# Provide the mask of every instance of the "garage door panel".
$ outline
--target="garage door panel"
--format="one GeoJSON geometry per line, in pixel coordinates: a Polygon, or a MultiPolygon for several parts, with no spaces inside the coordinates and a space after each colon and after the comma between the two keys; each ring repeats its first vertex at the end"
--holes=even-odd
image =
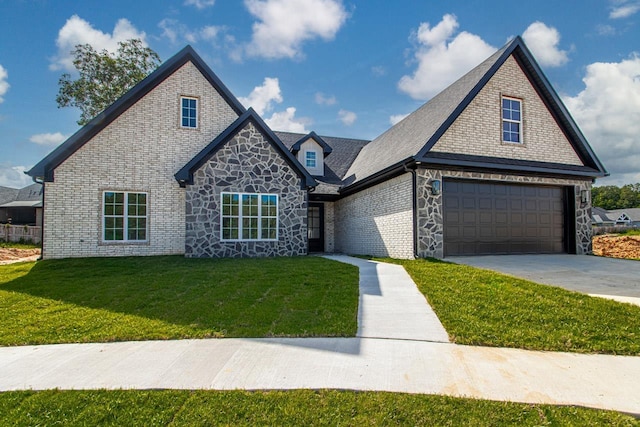
{"type": "Polygon", "coordinates": [[[564,210],[564,192],[563,188],[530,185],[497,183],[477,181],[445,180],[443,185],[444,225],[444,256],[459,255],[525,253],[561,253],[565,251],[564,236],[565,217],[564,210]]]}

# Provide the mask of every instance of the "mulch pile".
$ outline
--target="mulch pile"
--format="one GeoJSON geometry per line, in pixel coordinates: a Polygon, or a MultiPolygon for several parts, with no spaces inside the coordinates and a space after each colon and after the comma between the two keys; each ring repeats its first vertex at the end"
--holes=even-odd
{"type": "Polygon", "coordinates": [[[636,259],[640,259],[640,236],[599,235],[601,236],[593,236],[593,251],[594,255],[618,258],[636,259]]]}

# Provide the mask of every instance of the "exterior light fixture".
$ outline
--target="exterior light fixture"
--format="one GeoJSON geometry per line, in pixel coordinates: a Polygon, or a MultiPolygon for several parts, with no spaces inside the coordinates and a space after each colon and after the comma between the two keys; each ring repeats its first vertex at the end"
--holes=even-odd
{"type": "Polygon", "coordinates": [[[439,195],[441,192],[441,181],[439,180],[432,180],[431,183],[431,189],[432,195],[439,195]]]}
{"type": "Polygon", "coordinates": [[[589,202],[589,191],[587,190],[581,190],[580,194],[581,202],[581,203],[585,204],[589,202]]]}

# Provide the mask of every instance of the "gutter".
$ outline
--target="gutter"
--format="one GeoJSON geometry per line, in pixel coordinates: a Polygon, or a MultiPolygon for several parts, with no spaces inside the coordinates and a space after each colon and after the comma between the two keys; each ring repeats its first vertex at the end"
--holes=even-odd
{"type": "Polygon", "coordinates": [[[414,163],[410,169],[407,164],[403,164],[404,171],[412,174],[412,202],[413,224],[413,255],[414,259],[418,259],[418,232],[417,193],[417,174],[416,170],[418,163],[414,162],[414,163]]]}
{"type": "Polygon", "coordinates": [[[43,260],[44,244],[44,235],[45,213],[45,182],[44,180],[40,181],[39,182],[37,177],[33,177],[33,181],[42,185],[42,214],[41,237],[41,253],[38,259],[36,260],[40,261],[43,260]]]}

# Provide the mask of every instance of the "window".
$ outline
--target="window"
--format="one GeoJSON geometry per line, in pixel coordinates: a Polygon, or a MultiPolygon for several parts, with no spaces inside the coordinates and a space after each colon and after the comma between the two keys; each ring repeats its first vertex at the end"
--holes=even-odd
{"type": "Polygon", "coordinates": [[[145,193],[104,191],[103,196],[103,241],[147,241],[147,194],[145,193]]]}
{"type": "Polygon", "coordinates": [[[181,126],[185,128],[197,128],[197,98],[181,97],[181,126]]]}
{"type": "Polygon", "coordinates": [[[221,198],[222,202],[221,229],[221,240],[277,240],[278,234],[278,200],[277,195],[271,194],[222,193],[221,198]]]}
{"type": "Polygon", "coordinates": [[[502,138],[503,142],[512,143],[522,143],[522,133],[521,129],[522,121],[522,104],[521,100],[510,98],[502,98],[502,138]]]}
{"type": "Polygon", "coordinates": [[[316,152],[312,151],[306,151],[305,154],[305,163],[307,168],[316,168],[317,164],[316,159],[316,152]]]}

